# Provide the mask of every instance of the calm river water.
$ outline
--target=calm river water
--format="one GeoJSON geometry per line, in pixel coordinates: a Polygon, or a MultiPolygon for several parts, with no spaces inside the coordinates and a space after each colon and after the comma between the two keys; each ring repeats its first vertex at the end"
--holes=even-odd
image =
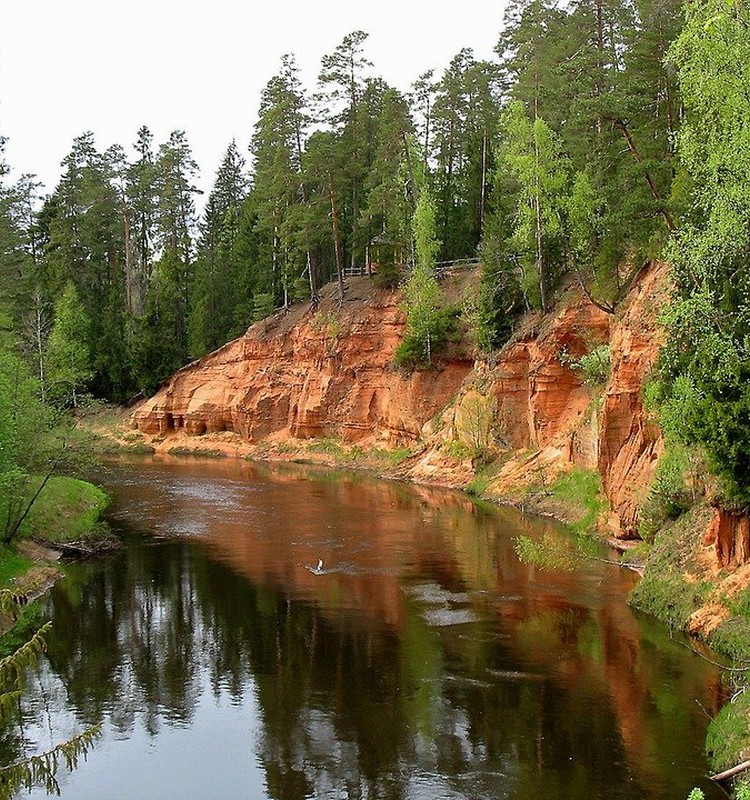
{"type": "Polygon", "coordinates": [[[103,722],[103,736],[74,773],[60,777],[63,800],[231,800],[327,798],[572,800],[665,798],[683,800],[693,786],[701,786],[709,799],[725,796],[706,779],[702,748],[708,718],[722,701],[718,672],[657,624],[632,612],[625,603],[634,575],[594,561],[574,574],[543,573],[518,562],[512,545],[519,534],[566,536],[557,526],[506,510],[478,506],[463,495],[301,467],[272,468],[240,462],[144,459],[111,463],[100,479],[114,493],[111,521],[126,533],[126,548],[111,557],[74,566],[48,600],[53,625],[48,658],[30,683],[23,736],[41,750],[95,722],[103,722]],[[323,558],[321,575],[309,569],[323,558]]]}

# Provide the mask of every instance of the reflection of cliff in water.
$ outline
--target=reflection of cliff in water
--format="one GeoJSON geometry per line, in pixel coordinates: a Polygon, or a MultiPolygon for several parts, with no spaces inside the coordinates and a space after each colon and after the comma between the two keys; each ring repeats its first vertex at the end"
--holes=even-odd
{"type": "MultiPolygon", "coordinates": [[[[219,484],[206,492],[182,466],[169,475],[175,491],[163,498],[164,483],[147,473],[134,494],[153,494],[156,528],[195,516],[191,539],[138,542],[103,565],[82,566],[52,594],[55,629],[49,660],[78,716],[86,722],[106,720],[123,733],[141,724],[154,737],[163,725],[187,725],[206,695],[229,695],[239,704],[252,692],[260,709],[258,749],[270,798],[325,797],[334,787],[348,797],[458,796],[511,798],[662,797],[696,782],[695,776],[674,774],[685,767],[684,751],[699,753],[704,724],[695,697],[707,708],[715,705],[719,684],[678,645],[654,645],[622,600],[630,577],[604,565],[593,565],[578,576],[540,574],[516,561],[510,533],[535,526],[510,512],[484,511],[460,495],[412,491],[407,487],[343,477],[324,481],[293,470],[270,480],[255,472],[254,502],[235,503],[225,466],[219,467],[219,484]],[[315,562],[325,543],[340,557],[325,557],[335,571],[316,577],[304,565],[315,562]],[[212,515],[212,493],[224,498],[212,515]]],[[[114,514],[127,521],[122,495],[114,514]]]]}

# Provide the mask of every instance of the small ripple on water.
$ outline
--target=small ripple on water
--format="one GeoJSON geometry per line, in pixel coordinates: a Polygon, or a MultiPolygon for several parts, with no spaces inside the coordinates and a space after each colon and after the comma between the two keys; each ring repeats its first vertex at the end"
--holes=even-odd
{"type": "Polygon", "coordinates": [[[478,622],[480,618],[470,610],[466,609],[435,608],[423,611],[423,616],[429,625],[436,627],[444,627],[478,622]]]}
{"type": "Polygon", "coordinates": [[[546,676],[538,673],[533,673],[524,671],[508,670],[498,670],[489,668],[485,670],[487,674],[497,679],[505,681],[517,681],[521,680],[542,681],[546,680],[546,676]]]}

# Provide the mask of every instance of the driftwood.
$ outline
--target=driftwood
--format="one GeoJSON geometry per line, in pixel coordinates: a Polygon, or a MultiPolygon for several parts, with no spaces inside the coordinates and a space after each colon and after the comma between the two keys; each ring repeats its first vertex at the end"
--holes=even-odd
{"type": "Polygon", "coordinates": [[[43,540],[39,540],[39,543],[50,549],[58,552],[64,556],[77,559],[91,557],[117,548],[120,545],[114,537],[106,536],[93,540],[88,540],[61,542],[56,542],[43,540]]]}
{"type": "Polygon", "coordinates": [[[735,766],[720,773],[710,776],[712,781],[722,781],[750,768],[750,760],[747,760],[735,766]]]}

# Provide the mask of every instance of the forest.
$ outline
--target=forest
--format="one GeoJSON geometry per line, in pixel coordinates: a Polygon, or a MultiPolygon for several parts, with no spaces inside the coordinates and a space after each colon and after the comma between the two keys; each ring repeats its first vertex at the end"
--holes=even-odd
{"type": "Polygon", "coordinates": [[[81,133],[62,162],[62,178],[47,196],[32,174],[10,181],[5,163],[0,194],[0,278],[5,356],[36,385],[39,403],[56,409],[76,407],[82,395],[122,403],[150,393],[177,368],[243,333],[247,326],[294,301],[313,301],[324,282],[364,269],[372,246],[386,242],[408,264],[420,261],[415,221],[429,220],[429,264],[479,258],[482,282],[470,313],[478,351],[491,352],[506,342],[518,314],[529,309],[551,310],[560,282],[575,280],[595,304],[611,314],[648,262],[664,257],[672,263],[676,289],[664,322],[670,335],[648,392],[667,436],[701,445],[722,483],[726,503],[744,505],[750,498],[747,259],[750,205],[750,13],[744,0],[711,0],[683,5],[679,0],[516,0],[508,5],[493,61],[477,61],[471,49],[461,49],[445,69],[420,75],[406,94],[385,83],[370,58],[366,32],[353,31],[322,61],[316,86],[304,87],[293,55],[287,55],[264,88],[247,156],[230,141],[207,198],[197,198],[195,164],[186,132],[177,130],[159,144],[144,125],[129,148],[116,144],[100,153],[93,132],[81,133]]]}

